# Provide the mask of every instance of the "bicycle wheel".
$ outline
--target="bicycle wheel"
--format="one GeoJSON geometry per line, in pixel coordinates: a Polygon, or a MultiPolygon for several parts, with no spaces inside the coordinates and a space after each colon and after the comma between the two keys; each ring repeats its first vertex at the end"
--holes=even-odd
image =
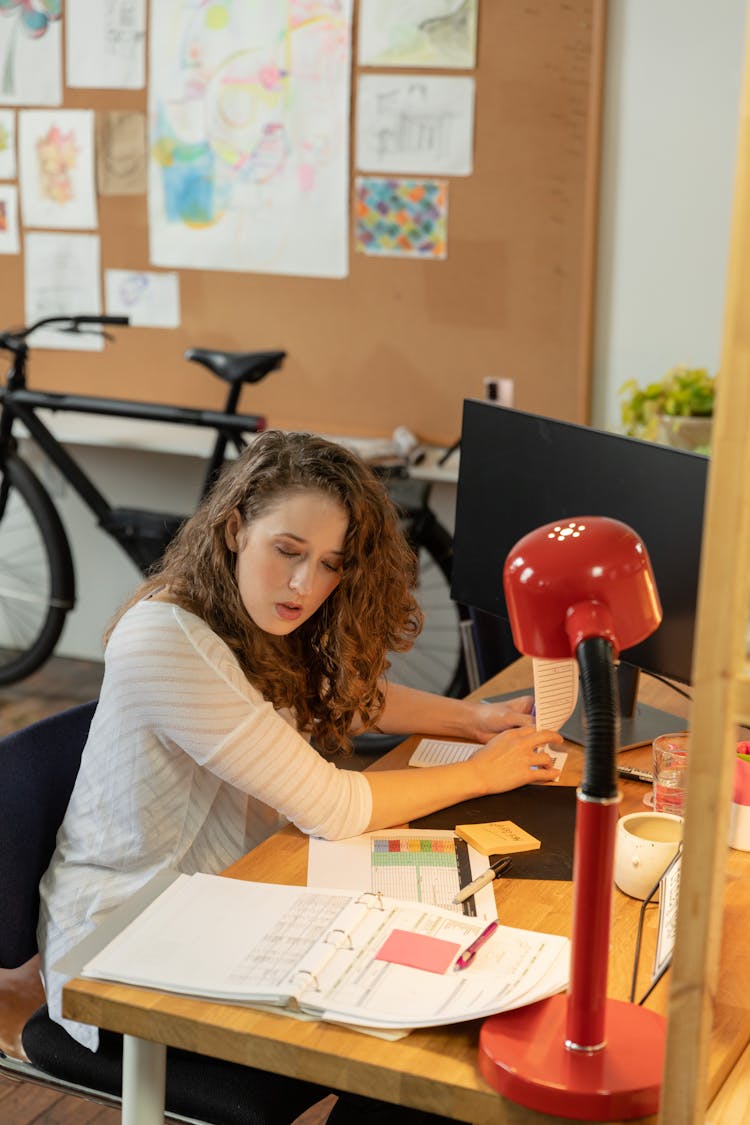
{"type": "Polygon", "coordinates": [[[468,682],[463,654],[460,629],[461,611],[459,605],[451,599],[450,585],[453,549],[452,537],[426,506],[402,515],[405,532],[419,559],[417,597],[424,614],[424,628],[408,653],[390,653],[391,665],[387,677],[397,683],[446,696],[461,697],[468,692],[468,682]]]}
{"type": "Polygon", "coordinates": [[[60,519],[47,493],[28,465],[14,453],[8,453],[0,467],[0,685],[12,683],[31,674],[51,655],[62,630],[66,614],[75,601],[74,571],[69,545],[60,519]]]}

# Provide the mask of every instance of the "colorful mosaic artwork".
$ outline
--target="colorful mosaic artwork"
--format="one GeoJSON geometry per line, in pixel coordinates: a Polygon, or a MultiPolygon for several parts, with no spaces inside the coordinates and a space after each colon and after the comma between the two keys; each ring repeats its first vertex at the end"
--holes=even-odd
{"type": "Polygon", "coordinates": [[[356,216],[355,249],[364,254],[443,259],[447,256],[447,182],[443,180],[367,177],[359,177],[356,183],[356,216]]]}

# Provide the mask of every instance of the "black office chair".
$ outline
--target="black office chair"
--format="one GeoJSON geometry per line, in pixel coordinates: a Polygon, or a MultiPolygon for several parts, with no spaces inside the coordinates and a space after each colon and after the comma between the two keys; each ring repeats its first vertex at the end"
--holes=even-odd
{"type": "MultiPolygon", "coordinates": [[[[0,739],[0,1074],[113,1106],[119,1106],[122,1077],[122,1045],[120,1037],[103,1031],[101,1048],[96,1054],[76,1043],[47,1013],[38,979],[36,931],[39,911],[39,882],[51,859],[58,829],[67,808],[96,704],[91,701],[50,717],[0,739]]],[[[252,1106],[257,1075],[251,1069],[170,1048],[167,1053],[166,1121],[236,1125],[251,1125],[259,1120],[252,1106]]],[[[274,1099],[277,1082],[279,1100],[286,1102],[284,1076],[263,1075],[269,1098],[274,1099]]],[[[321,1088],[320,1099],[328,1093],[321,1088]]]]}

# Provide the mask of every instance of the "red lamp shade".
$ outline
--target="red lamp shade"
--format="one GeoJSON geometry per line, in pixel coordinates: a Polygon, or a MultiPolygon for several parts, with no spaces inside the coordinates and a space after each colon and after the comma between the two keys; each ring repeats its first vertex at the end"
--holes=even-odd
{"type": "Polygon", "coordinates": [[[522,538],[509,553],[502,575],[514,642],[522,654],[549,659],[570,658],[583,640],[597,636],[611,640],[615,655],[648,637],[662,621],[662,610],[648,554],[640,538],[628,525],[605,516],[571,518],[542,526],[522,538]]]}

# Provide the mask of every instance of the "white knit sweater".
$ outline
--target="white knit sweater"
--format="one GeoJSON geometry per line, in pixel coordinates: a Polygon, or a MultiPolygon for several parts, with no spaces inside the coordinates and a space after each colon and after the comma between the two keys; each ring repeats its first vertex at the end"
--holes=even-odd
{"type": "Polygon", "coordinates": [[[218,873],[289,820],[309,834],[335,839],[363,832],[370,820],[372,808],[371,788],[359,772],[340,769],[323,758],[295,728],[292,714],[275,710],[247,680],[229,649],[200,618],[165,602],[145,600],[132,607],[119,622],[107,646],[102,692],[52,862],[41,882],[39,945],[49,1011],[78,1041],[95,1050],[99,1039],[96,1029],[61,1018],[61,990],[66,978],[50,967],[93,929],[107,912],[122,903],[161,870],[218,873]]]}

